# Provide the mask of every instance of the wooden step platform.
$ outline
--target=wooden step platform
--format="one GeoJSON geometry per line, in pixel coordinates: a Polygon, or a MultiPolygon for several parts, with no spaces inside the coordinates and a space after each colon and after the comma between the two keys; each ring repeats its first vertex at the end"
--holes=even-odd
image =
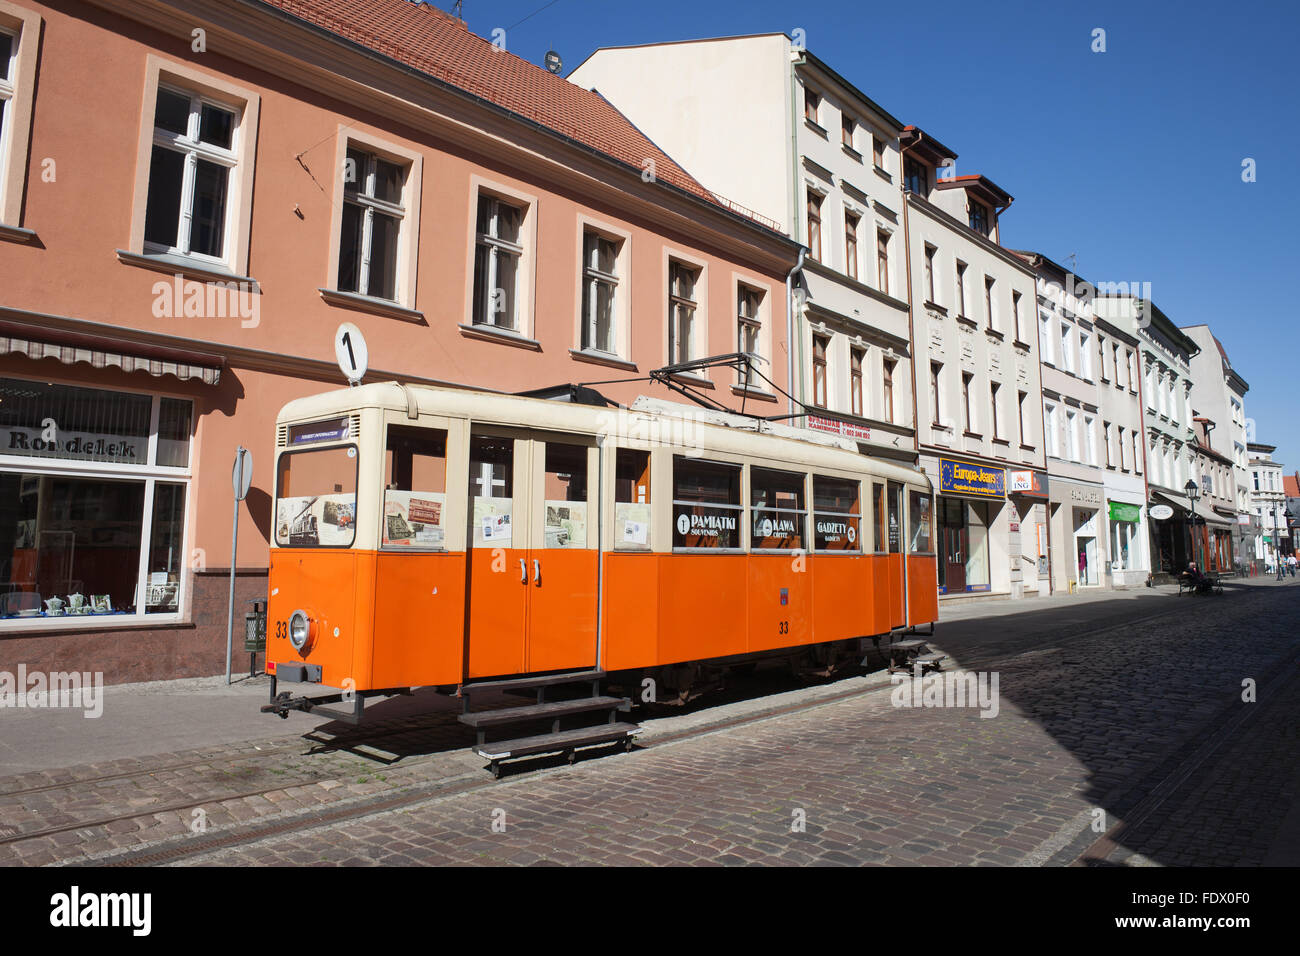
{"type": "Polygon", "coordinates": [[[640,729],[638,725],[626,723],[613,723],[497,742],[476,744],[473,749],[476,754],[490,761],[489,768],[495,778],[500,778],[500,761],[546,753],[564,753],[570,763],[574,762],[578,748],[623,741],[627,750],[631,750],[633,738],[640,729]]]}
{"type": "Polygon", "coordinates": [[[459,720],[466,725],[476,728],[482,728],[526,722],[532,720],[553,719],[569,715],[603,710],[627,712],[631,709],[630,699],[605,696],[599,696],[565,701],[550,702],[528,706],[504,708],[498,710],[474,712],[460,715],[459,720]]]}

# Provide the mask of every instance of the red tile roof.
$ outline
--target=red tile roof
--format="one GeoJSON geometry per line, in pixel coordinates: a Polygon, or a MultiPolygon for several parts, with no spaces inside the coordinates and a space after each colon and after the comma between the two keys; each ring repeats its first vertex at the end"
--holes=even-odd
{"type": "Polygon", "coordinates": [[[641,171],[647,159],[653,159],[656,178],[716,204],[714,196],[652,142],[605,99],[508,52],[469,31],[462,21],[430,5],[398,0],[260,0],[285,13],[368,48],[505,109],[641,171]]]}
{"type": "Polygon", "coordinates": [[[1300,498],[1300,477],[1294,476],[1283,476],[1285,497],[1289,497],[1300,498]]]}

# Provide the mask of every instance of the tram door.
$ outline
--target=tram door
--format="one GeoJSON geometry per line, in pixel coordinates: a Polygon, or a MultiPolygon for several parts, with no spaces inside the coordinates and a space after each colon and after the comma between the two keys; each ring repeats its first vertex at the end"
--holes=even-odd
{"type": "Polygon", "coordinates": [[[903,627],[906,622],[905,597],[905,563],[904,548],[905,534],[903,526],[903,485],[892,481],[887,485],[887,522],[889,593],[888,597],[891,627],[903,627]]]}
{"type": "Polygon", "coordinates": [[[596,548],[594,443],[585,438],[551,437],[521,431],[483,428],[471,431],[469,460],[469,547],[466,676],[470,678],[592,667],[596,665],[596,548]]]}

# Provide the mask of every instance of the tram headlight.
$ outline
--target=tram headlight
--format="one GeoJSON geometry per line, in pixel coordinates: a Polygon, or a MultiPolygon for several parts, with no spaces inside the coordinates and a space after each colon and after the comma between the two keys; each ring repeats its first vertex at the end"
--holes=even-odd
{"type": "Polygon", "coordinates": [[[311,640],[312,622],[306,611],[300,609],[294,611],[290,618],[289,625],[289,638],[294,649],[302,653],[311,640]]]}

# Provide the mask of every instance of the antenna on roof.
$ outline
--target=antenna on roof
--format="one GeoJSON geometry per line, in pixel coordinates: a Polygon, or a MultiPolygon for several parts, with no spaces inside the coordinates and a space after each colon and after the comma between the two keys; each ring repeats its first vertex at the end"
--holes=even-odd
{"type": "Polygon", "coordinates": [[[1067,261],[1070,265],[1072,273],[1077,267],[1077,254],[1072,253],[1066,257],[1067,261]]]}
{"type": "Polygon", "coordinates": [[[453,7],[453,15],[459,19],[463,19],[463,0],[455,0],[453,7]]]}

